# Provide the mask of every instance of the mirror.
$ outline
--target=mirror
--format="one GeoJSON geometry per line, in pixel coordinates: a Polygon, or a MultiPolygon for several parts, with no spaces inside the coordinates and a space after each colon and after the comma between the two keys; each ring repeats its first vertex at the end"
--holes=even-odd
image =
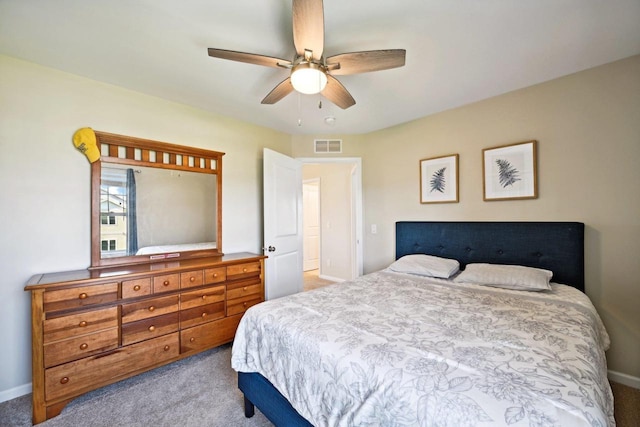
{"type": "Polygon", "coordinates": [[[221,255],[221,158],[224,153],[203,150],[95,131],[98,145],[101,151],[101,159],[92,164],[92,268],[140,263],[144,262],[221,255]]]}
{"type": "Polygon", "coordinates": [[[175,252],[191,248],[208,249],[216,249],[216,175],[145,167],[134,168],[116,164],[103,164],[101,172],[100,231],[101,259],[135,255],[153,255],[162,253],[175,252]]]}

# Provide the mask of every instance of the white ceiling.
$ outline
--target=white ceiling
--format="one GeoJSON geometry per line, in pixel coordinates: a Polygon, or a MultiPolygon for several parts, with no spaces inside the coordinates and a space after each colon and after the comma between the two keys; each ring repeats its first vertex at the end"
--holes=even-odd
{"type": "Polygon", "coordinates": [[[319,110],[320,95],[291,94],[275,105],[260,105],[262,98],[288,75],[288,71],[208,57],[207,48],[212,47],[293,59],[291,0],[0,0],[0,53],[271,128],[292,134],[366,133],[640,53],[640,0],[325,0],[325,56],[354,51],[403,48],[407,51],[405,68],[338,77],[356,100],[356,105],[344,111],[324,99],[319,110]],[[327,115],[337,118],[333,127],[324,123],[327,115]]]}

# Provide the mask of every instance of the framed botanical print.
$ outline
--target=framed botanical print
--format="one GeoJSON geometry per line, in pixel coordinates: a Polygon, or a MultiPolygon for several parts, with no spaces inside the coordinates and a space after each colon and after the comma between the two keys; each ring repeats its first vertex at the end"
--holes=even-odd
{"type": "Polygon", "coordinates": [[[537,140],[490,148],[483,149],[483,187],[484,195],[483,200],[487,201],[537,198],[537,140]]]}
{"type": "Polygon", "coordinates": [[[445,156],[425,159],[420,160],[420,202],[424,204],[431,203],[443,203],[458,202],[458,189],[459,185],[458,168],[458,154],[454,154],[445,156]]]}

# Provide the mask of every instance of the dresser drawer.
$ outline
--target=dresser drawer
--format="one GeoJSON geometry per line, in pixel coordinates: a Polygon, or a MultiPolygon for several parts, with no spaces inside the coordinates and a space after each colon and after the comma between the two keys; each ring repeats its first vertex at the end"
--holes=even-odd
{"type": "Polygon", "coordinates": [[[95,332],[101,330],[116,327],[118,326],[117,306],[104,309],[84,312],[45,320],[43,327],[43,340],[45,344],[63,339],[95,332]]]}
{"type": "Polygon", "coordinates": [[[243,313],[250,307],[259,303],[263,301],[263,297],[254,295],[250,295],[244,297],[227,301],[227,316],[230,316],[243,313]]]}
{"type": "Polygon", "coordinates": [[[185,272],[180,274],[180,284],[181,288],[187,288],[201,286],[203,285],[203,270],[197,270],[195,271],[185,272]]]}
{"type": "Polygon", "coordinates": [[[172,295],[170,296],[155,298],[128,304],[123,304],[121,313],[122,319],[122,324],[127,323],[178,311],[179,307],[179,295],[172,295]]]}
{"type": "Polygon", "coordinates": [[[162,275],[153,277],[153,293],[159,293],[171,291],[178,290],[180,286],[180,276],[177,272],[176,274],[162,275]]]}
{"type": "Polygon", "coordinates": [[[219,267],[215,268],[204,269],[204,284],[210,284],[224,282],[226,279],[227,274],[226,267],[219,267]]]}
{"type": "Polygon", "coordinates": [[[142,343],[121,348],[105,355],[93,356],[51,368],[45,370],[45,399],[51,400],[74,396],[80,393],[95,389],[94,383],[104,385],[126,377],[131,373],[160,365],[164,362],[179,356],[179,333],[174,333],[142,343]]]}
{"type": "Polygon", "coordinates": [[[186,328],[219,319],[225,317],[225,305],[223,301],[215,303],[201,306],[185,310],[181,310],[180,315],[180,328],[186,328]]]}
{"type": "Polygon", "coordinates": [[[179,316],[177,312],[168,314],[121,325],[122,327],[122,344],[123,346],[157,337],[166,334],[177,331],[179,327],[179,316]]]}
{"type": "Polygon", "coordinates": [[[118,297],[118,283],[108,283],[104,284],[63,289],[45,291],[43,297],[44,311],[49,312],[76,308],[116,301],[118,297]]]}
{"type": "Polygon", "coordinates": [[[259,275],[261,270],[261,263],[258,261],[254,262],[239,264],[235,265],[227,266],[227,279],[231,280],[239,278],[246,277],[254,275],[259,275]]]}
{"type": "Polygon", "coordinates": [[[199,351],[226,343],[232,341],[239,323],[242,316],[238,315],[207,323],[187,329],[183,329],[180,333],[181,353],[185,353],[199,351]]]}
{"type": "Polygon", "coordinates": [[[44,364],[46,368],[95,354],[114,349],[118,347],[118,330],[117,326],[113,328],[59,341],[44,345],[44,364]]]}
{"type": "Polygon", "coordinates": [[[180,306],[181,310],[187,309],[195,307],[225,300],[225,285],[211,287],[195,291],[185,292],[180,295],[180,306]]]}
{"type": "Polygon", "coordinates": [[[131,298],[142,296],[150,295],[152,292],[151,278],[143,278],[145,279],[140,279],[125,281],[122,282],[122,298],[126,299],[131,298]]]}
{"type": "Polygon", "coordinates": [[[243,297],[249,295],[262,294],[262,283],[258,277],[254,279],[244,280],[227,284],[227,299],[233,299],[243,297]]]}

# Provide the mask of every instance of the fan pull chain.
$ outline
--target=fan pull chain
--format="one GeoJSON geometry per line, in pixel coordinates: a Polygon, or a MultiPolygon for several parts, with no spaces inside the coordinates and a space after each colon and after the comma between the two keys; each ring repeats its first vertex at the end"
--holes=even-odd
{"type": "Polygon", "coordinates": [[[298,95],[298,122],[297,122],[299,127],[303,126],[302,125],[301,114],[301,96],[299,92],[298,95]]]}
{"type": "MultiPolygon", "coordinates": [[[[318,93],[319,101],[318,108],[321,109],[322,109],[322,97],[321,92],[318,93]]],[[[318,74],[318,87],[320,87],[322,86],[321,81],[321,74],[318,74]]]]}

